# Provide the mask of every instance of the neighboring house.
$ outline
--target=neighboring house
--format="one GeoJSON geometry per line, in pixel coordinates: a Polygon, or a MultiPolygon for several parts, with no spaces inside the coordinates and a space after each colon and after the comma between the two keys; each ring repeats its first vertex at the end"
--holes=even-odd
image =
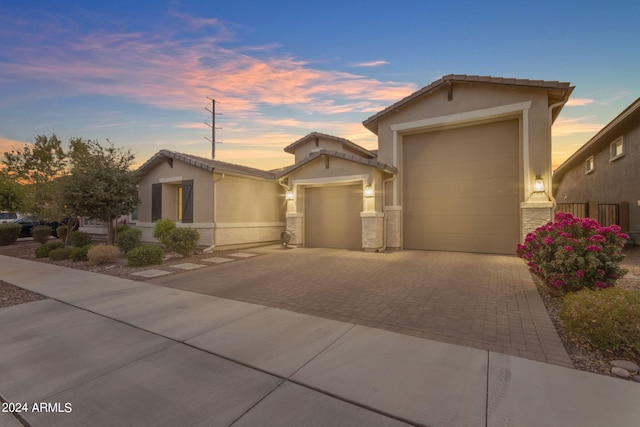
{"type": "Polygon", "coordinates": [[[284,227],[285,192],[275,179],[275,173],[161,149],[138,169],[140,174],[139,193],[141,200],[136,227],[143,230],[143,241],[153,241],[152,235],[155,219],[166,218],[175,221],[179,227],[191,227],[198,230],[201,238],[199,244],[203,246],[231,246],[272,242],[277,242],[284,227]]]}
{"type": "Polygon", "coordinates": [[[345,139],[313,132],[284,149],[295,155],[296,164],[278,173],[279,181],[288,188],[286,222],[294,245],[336,247],[375,251],[387,248],[457,251],[512,254],[525,234],[552,219],[553,203],[547,194],[551,181],[551,126],[574,88],[568,83],[460,75],[448,75],[421,89],[364,121],[363,125],[378,136],[378,151],[369,151],[345,139]]]}
{"type": "Polygon", "coordinates": [[[557,204],[570,204],[584,203],[590,206],[586,215],[606,222],[616,222],[631,236],[636,244],[640,244],[640,171],[640,98],[638,98],[554,171],[553,180],[553,191],[557,204]],[[614,211],[615,217],[613,221],[603,217],[603,213],[612,205],[617,207],[614,211]]]}

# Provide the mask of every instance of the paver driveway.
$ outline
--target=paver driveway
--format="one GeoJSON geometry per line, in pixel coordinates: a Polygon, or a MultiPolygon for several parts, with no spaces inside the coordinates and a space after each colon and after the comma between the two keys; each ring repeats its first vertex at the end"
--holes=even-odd
{"type": "Polygon", "coordinates": [[[150,283],[216,296],[266,305],[440,341],[473,347],[571,367],[571,362],[553,326],[525,264],[518,258],[510,256],[408,250],[388,253],[368,253],[344,250],[312,248],[284,249],[277,247],[251,249],[260,256],[212,267],[154,279],[150,283]]]}

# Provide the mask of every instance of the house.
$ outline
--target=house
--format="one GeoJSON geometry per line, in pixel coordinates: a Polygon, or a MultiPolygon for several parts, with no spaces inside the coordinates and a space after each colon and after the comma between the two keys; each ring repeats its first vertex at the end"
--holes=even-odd
{"type": "Polygon", "coordinates": [[[178,227],[192,227],[200,232],[199,245],[210,247],[250,245],[278,241],[284,228],[285,191],[278,183],[273,172],[266,171],[161,149],[137,170],[140,174],[139,193],[141,201],[136,227],[143,229],[143,241],[153,241],[154,220],[165,218],[175,221],[178,227]]]}
{"type": "Polygon", "coordinates": [[[277,174],[278,181],[287,188],[286,226],[292,237],[291,243],[301,245],[361,249],[372,251],[400,248],[511,254],[526,234],[552,219],[553,203],[548,194],[551,183],[551,126],[574,88],[568,83],[462,75],[447,75],[363,121],[364,126],[378,136],[378,151],[369,151],[345,139],[318,133],[312,133],[286,147],[285,151],[295,155],[295,164],[277,174]]]}
{"type": "Polygon", "coordinates": [[[556,169],[553,176],[553,193],[558,204],[584,204],[588,207],[584,215],[600,220],[605,226],[612,222],[620,225],[636,244],[640,244],[640,188],[637,184],[640,180],[640,98],[638,98],[556,169]],[[606,212],[612,212],[613,219],[607,217],[606,212]]]}

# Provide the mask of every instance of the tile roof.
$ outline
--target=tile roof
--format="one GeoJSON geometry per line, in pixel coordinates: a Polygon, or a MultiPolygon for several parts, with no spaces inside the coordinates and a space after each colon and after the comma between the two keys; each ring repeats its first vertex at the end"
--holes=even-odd
{"type": "Polygon", "coordinates": [[[397,174],[397,168],[377,161],[373,159],[369,159],[349,154],[323,149],[323,150],[311,153],[309,156],[294,164],[279,171],[276,175],[277,178],[281,178],[289,174],[295,170],[305,165],[322,156],[328,156],[346,160],[373,167],[380,170],[394,174],[397,174]]]}
{"type": "Polygon", "coordinates": [[[363,125],[375,133],[376,129],[375,123],[382,117],[391,112],[392,112],[424,95],[429,93],[441,86],[453,83],[474,83],[504,85],[519,87],[523,87],[542,88],[552,90],[557,90],[562,92],[561,97],[566,100],[574,88],[567,82],[536,80],[471,75],[459,74],[449,74],[437,80],[397,102],[363,121],[363,125]]]}
{"type": "Polygon", "coordinates": [[[364,148],[359,145],[352,142],[347,139],[322,133],[317,132],[313,132],[296,141],[284,148],[285,152],[293,154],[295,152],[294,148],[299,145],[307,141],[312,138],[318,138],[320,137],[337,141],[361,153],[368,158],[373,158],[377,156],[370,151],[364,148]]]}
{"type": "Polygon", "coordinates": [[[167,158],[178,160],[210,172],[224,172],[270,179],[275,179],[275,173],[271,171],[266,171],[245,166],[228,163],[192,155],[175,152],[164,149],[158,152],[138,168],[138,172],[143,174],[157,163],[167,158]]]}

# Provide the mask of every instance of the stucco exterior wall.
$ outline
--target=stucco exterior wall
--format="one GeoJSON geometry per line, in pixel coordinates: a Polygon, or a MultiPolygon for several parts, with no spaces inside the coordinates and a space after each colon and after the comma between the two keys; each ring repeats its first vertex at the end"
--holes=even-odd
{"type": "MultiPolygon", "coordinates": [[[[473,139],[472,126],[496,120],[518,119],[519,126],[518,155],[519,192],[520,210],[527,209],[527,217],[548,216],[549,202],[541,208],[539,197],[533,205],[530,199],[533,194],[533,183],[537,176],[542,177],[547,195],[543,196],[548,202],[551,185],[551,120],[549,108],[549,95],[546,90],[538,88],[459,83],[454,82],[452,88],[452,100],[448,99],[448,89],[443,86],[407,104],[379,119],[378,124],[378,138],[379,142],[378,161],[396,166],[400,172],[393,186],[392,196],[387,194],[387,211],[392,207],[403,213],[403,139],[414,133],[420,133],[471,126],[469,140],[473,139]],[[540,216],[534,213],[535,209],[541,209],[540,216]]],[[[397,242],[402,240],[402,228],[395,225],[390,228],[387,220],[387,241],[397,242]]],[[[528,227],[523,222],[521,213],[520,232],[528,227]]]]}
{"type": "Polygon", "coordinates": [[[603,204],[629,202],[629,232],[636,243],[640,245],[640,188],[638,184],[640,180],[640,122],[634,125],[630,121],[623,129],[604,138],[595,145],[576,158],[571,167],[563,171],[562,176],[554,178],[554,196],[557,203],[583,203],[589,201],[593,201],[603,204]],[[624,155],[616,160],[610,161],[610,144],[621,136],[623,137],[624,155]],[[586,159],[594,156],[594,170],[586,174],[586,159]]]}
{"type": "Polygon", "coordinates": [[[172,168],[168,162],[161,162],[142,176],[139,185],[139,192],[141,203],[139,210],[139,222],[151,222],[151,214],[152,184],[163,182],[162,203],[162,217],[177,221],[177,187],[182,180],[193,179],[194,214],[193,223],[211,223],[213,214],[213,189],[212,174],[203,169],[186,164],[180,161],[174,160],[172,168]]]}

